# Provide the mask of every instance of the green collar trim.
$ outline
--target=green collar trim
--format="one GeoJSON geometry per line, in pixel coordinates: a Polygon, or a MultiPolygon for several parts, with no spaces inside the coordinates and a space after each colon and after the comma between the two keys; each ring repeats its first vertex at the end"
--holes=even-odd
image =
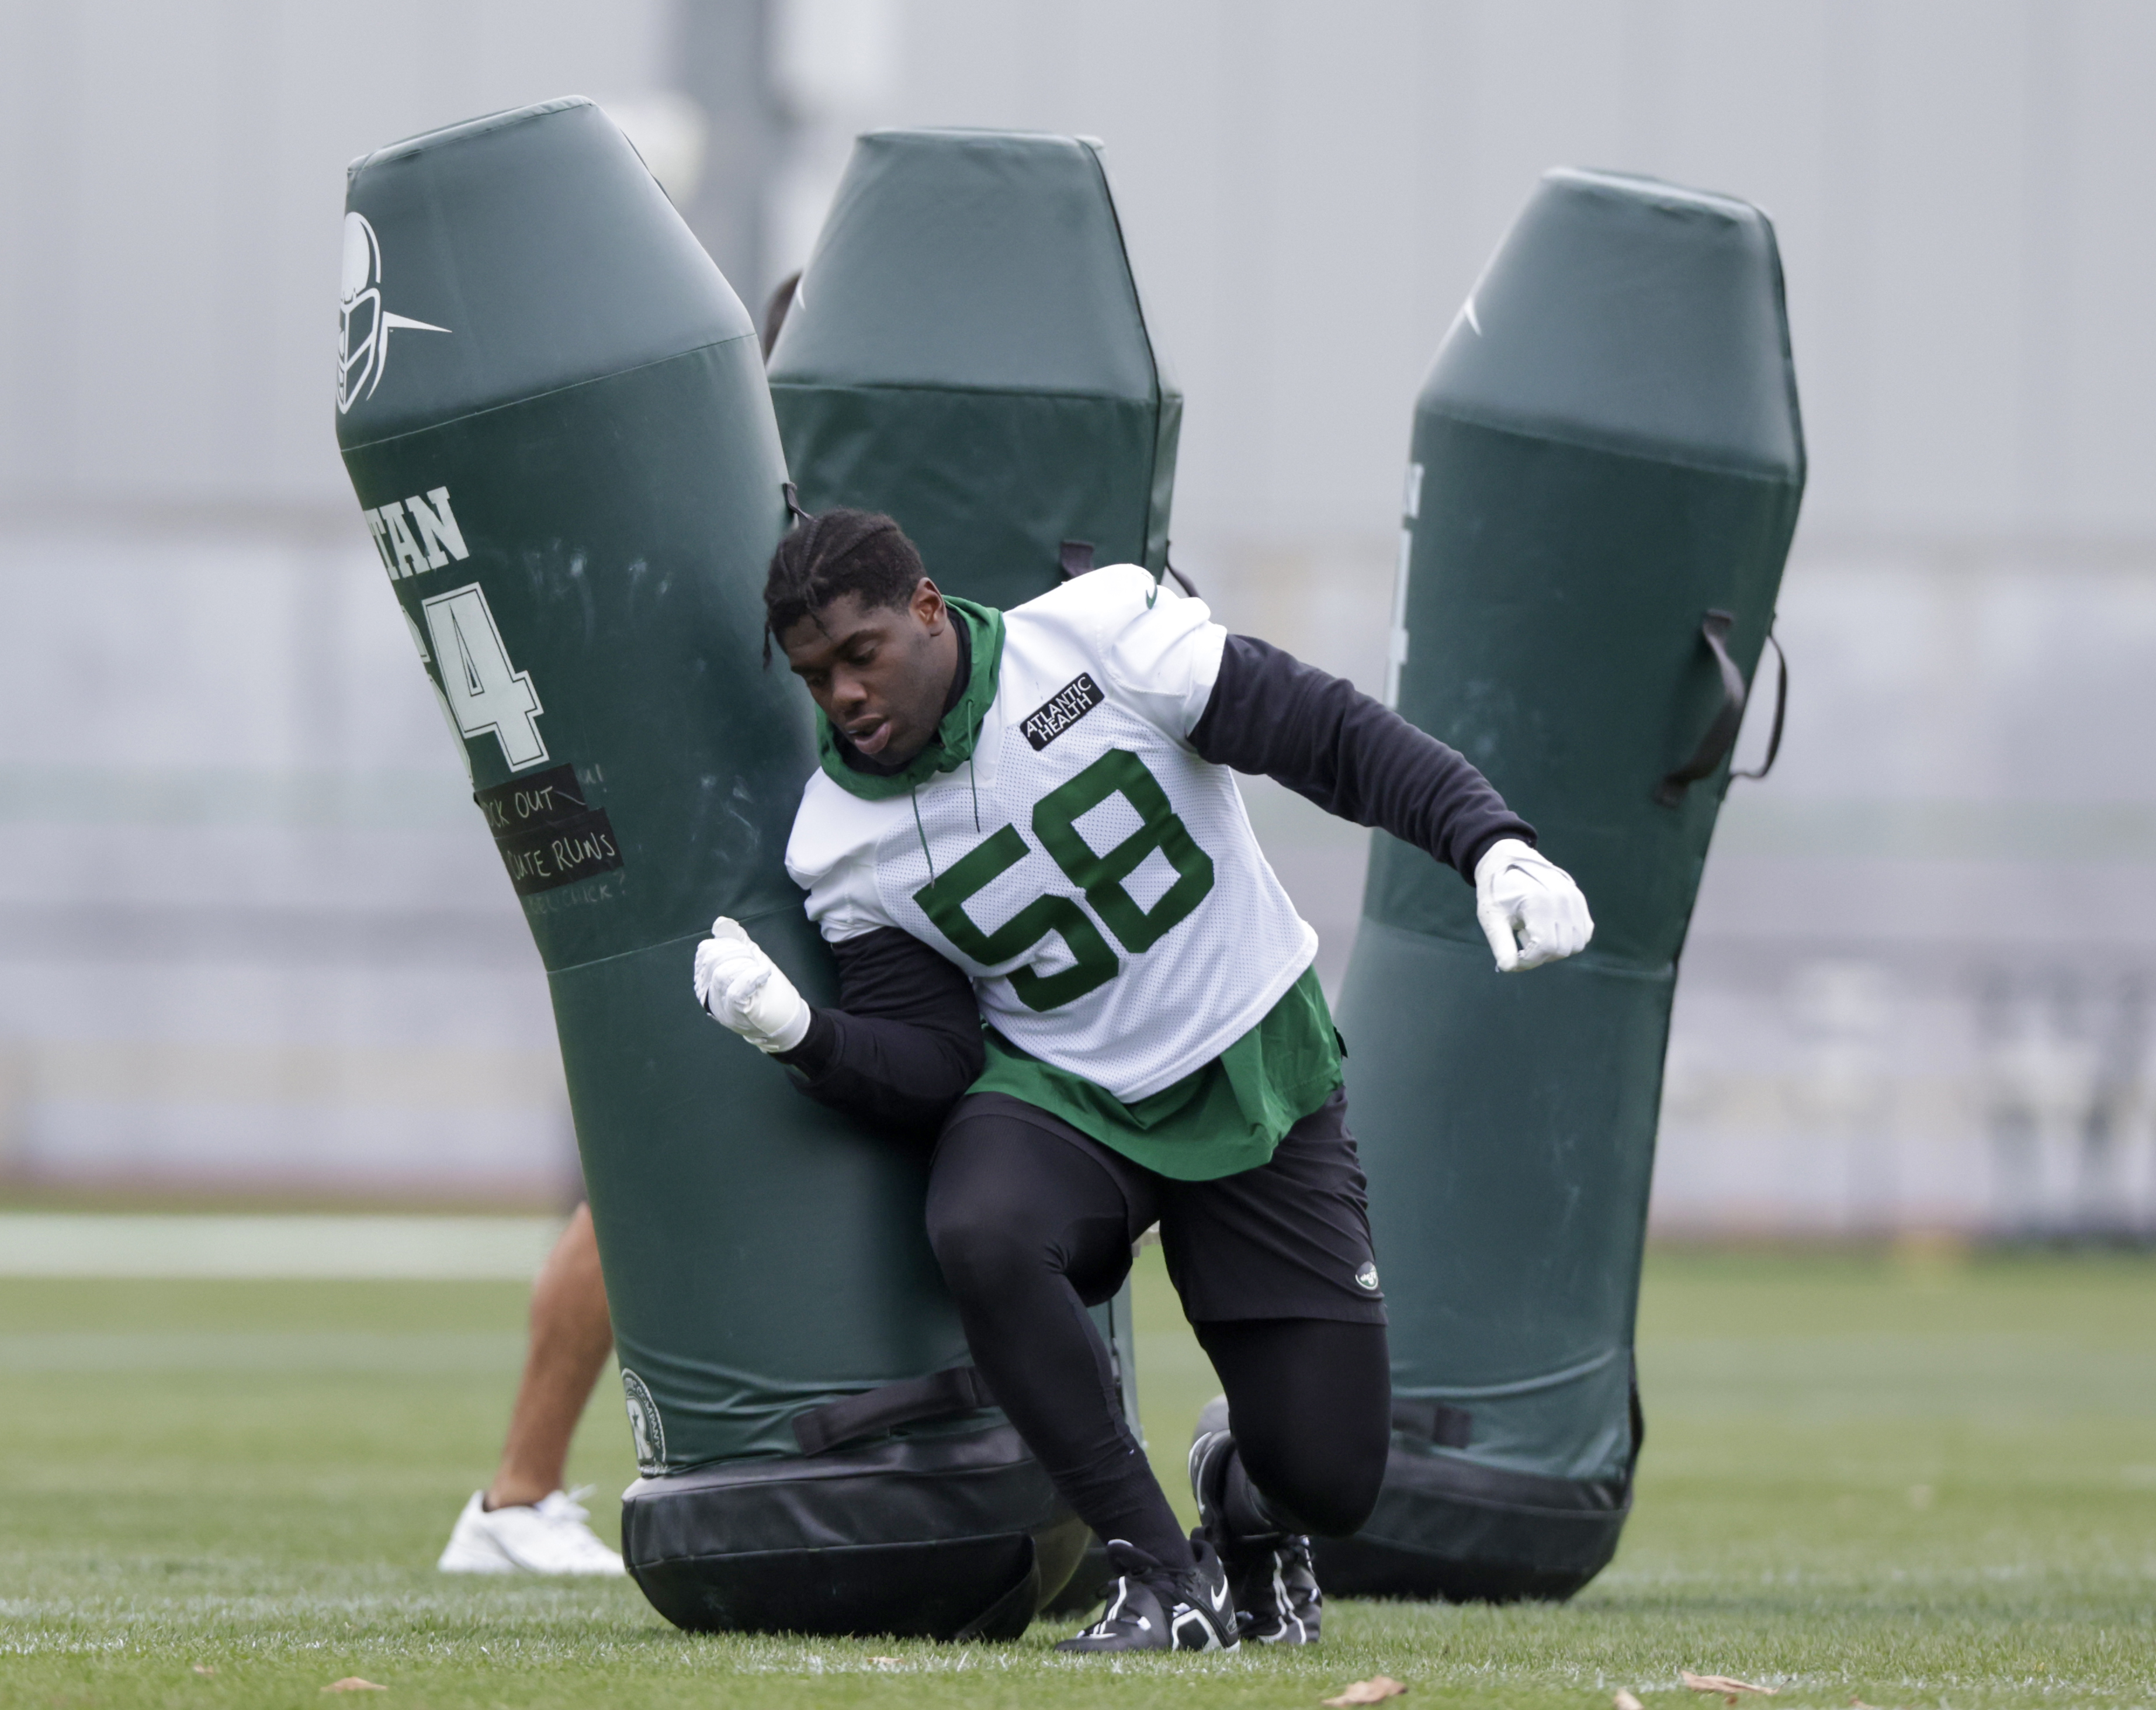
{"type": "Polygon", "coordinates": [[[972,757],[988,711],[996,695],[1004,635],[1004,614],[999,609],[946,595],[946,605],[968,629],[972,664],[967,684],[957,703],[943,716],[929,742],[903,769],[886,775],[864,771],[846,764],[836,733],[819,708],[816,716],[819,762],[824,773],[846,792],[864,800],[881,801],[903,795],[937,775],[954,770],[972,757]]]}

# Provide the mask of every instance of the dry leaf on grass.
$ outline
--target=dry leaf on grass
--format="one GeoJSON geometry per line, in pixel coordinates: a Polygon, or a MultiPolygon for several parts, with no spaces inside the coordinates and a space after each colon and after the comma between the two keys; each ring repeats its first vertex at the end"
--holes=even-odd
{"type": "Polygon", "coordinates": [[[1629,1690],[1620,1688],[1614,1693],[1612,1700],[1614,1710],[1645,1710],[1641,1701],[1629,1690]]]}
{"type": "Polygon", "coordinates": [[[386,1691],[385,1687],[356,1676],[341,1678],[320,1689],[324,1692],[343,1692],[368,1691],[386,1691]]]}
{"type": "Polygon", "coordinates": [[[1685,1686],[1697,1692],[1723,1694],[1727,1703],[1732,1706],[1738,1702],[1738,1695],[1745,1692],[1774,1696],[1779,1689],[1717,1675],[1698,1675],[1687,1671],[1680,1671],[1680,1677],[1685,1686]]]}
{"type": "Polygon", "coordinates": [[[1373,1704],[1407,1692],[1407,1685],[1381,1674],[1370,1679],[1351,1683],[1337,1696],[1322,1700],[1322,1703],[1334,1710],[1345,1710],[1349,1707],[1373,1704]]]}

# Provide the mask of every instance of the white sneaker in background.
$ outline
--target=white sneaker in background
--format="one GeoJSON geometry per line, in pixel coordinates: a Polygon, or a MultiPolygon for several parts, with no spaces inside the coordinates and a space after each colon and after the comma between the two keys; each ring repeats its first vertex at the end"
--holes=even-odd
{"type": "Polygon", "coordinates": [[[475,1492],[461,1512],[437,1566],[442,1572],[505,1574],[522,1572],[554,1575],[621,1575],[626,1571],[620,1555],[607,1547],[588,1526],[588,1512],[576,1499],[588,1492],[588,1486],[572,1492],[553,1492],[536,1505],[505,1507],[488,1512],[484,1506],[484,1492],[475,1492]]]}

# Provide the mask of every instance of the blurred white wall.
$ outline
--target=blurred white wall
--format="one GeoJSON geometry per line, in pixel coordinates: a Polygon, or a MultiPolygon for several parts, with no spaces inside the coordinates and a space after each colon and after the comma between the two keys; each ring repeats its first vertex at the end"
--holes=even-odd
{"type": "Polygon", "coordinates": [[[13,508],[150,506],[270,514],[348,501],[330,428],[330,386],[345,167],[358,154],[426,128],[562,92],[632,95],[664,83],[671,13],[660,0],[375,0],[359,8],[287,0],[196,0],[174,6],[133,0],[5,0],[0,6],[0,229],[8,234],[0,256],[0,501],[13,508]]]}
{"type": "Polygon", "coordinates": [[[675,18],[659,0],[447,0],[349,8],[234,0],[178,6],[0,0],[0,811],[9,858],[0,865],[0,1184],[26,1189],[78,1185],[556,1198],[572,1156],[542,968],[490,846],[475,834],[466,785],[357,516],[334,447],[331,369],[344,172],[352,157],[414,131],[571,90],[627,100],[664,89],[675,18]]]}
{"type": "Polygon", "coordinates": [[[1740,194],[1768,208],[1780,229],[1813,460],[1807,532],[2140,538],[2156,524],[2143,400],[2156,384],[2156,335],[2138,284],[2156,260],[2156,230],[2133,212],[2156,201],[2156,9],[2119,0],[880,0],[901,22],[896,74],[847,112],[854,121],[1007,124],[1101,136],[1152,315],[1189,395],[1178,511],[1183,533],[1323,541],[1389,527],[1410,400],[1438,339],[1539,172],[1561,162],[1644,172],[1740,194]]]}
{"type": "MultiPolygon", "coordinates": [[[[2156,385],[2156,326],[2140,307],[2156,232],[2133,212],[2156,199],[2156,10],[2129,0],[766,0],[771,81],[795,132],[771,196],[769,247],[735,283],[752,303],[803,257],[853,131],[877,123],[973,123],[1076,131],[1104,137],[1152,316],[1189,394],[1178,514],[1185,534],[1321,541],[1388,531],[1408,406],[1435,341],[1540,171],[1558,162],[1620,167],[1733,192],[1766,205],[1781,231],[1814,462],[1807,533],[2138,541],[2156,527],[2143,400],[2156,385]]],[[[679,49],[692,16],[757,12],[752,0],[388,0],[360,13],[285,0],[208,0],[182,8],[100,0],[0,3],[0,219],[9,235],[0,276],[0,504],[213,504],[254,511],[343,501],[321,403],[345,163],[384,141],[470,114],[574,90],[635,105],[693,70],[679,49]]]]}
{"type": "MultiPolygon", "coordinates": [[[[2156,585],[2155,333],[2142,306],[2156,181],[2156,9],[2123,0],[447,0],[347,11],[255,0],[172,8],[0,0],[0,779],[21,857],[0,879],[0,1138],[28,1179],[256,1171],[266,1146],[305,1180],[388,1181],[410,1156],[444,1181],[557,1168],[562,1143],[538,964],[459,800],[459,779],[344,490],[328,423],[342,167],[395,136],[498,106],[581,89],[703,157],[676,195],[752,304],[805,254],[855,131],[890,122],[1022,126],[1102,136],[1158,340],[1187,391],[1175,552],[1227,618],[1375,686],[1409,404],[1438,338],[1539,171],[1563,162],[1653,172],[1761,202],[1780,229],[1814,475],[1781,610],[1796,680],[1781,768],[1732,798],[1687,958],[1656,1199],[1664,1226],[1847,1229],[1883,1225],[2156,1223],[2143,989],[2156,978],[2156,782],[2143,747],[2156,585]],[[402,920],[376,946],[449,912],[470,952],[329,953],[294,918],[402,920]],[[182,1097],[174,1043],[216,1039],[240,1119],[182,1097]],[[150,989],[184,1001],[143,1000],[112,922],[175,920],[150,989]],[[377,806],[324,829],[316,791],[377,806]],[[363,1107],[348,1089],[378,1071],[402,1102],[363,1107]],[[161,866],[190,837],[226,853],[161,866]],[[761,219],[733,218],[743,183],[762,198],[761,219]]],[[[1361,838],[1262,790],[1254,807],[1337,973],[1358,906],[1361,838]]]]}

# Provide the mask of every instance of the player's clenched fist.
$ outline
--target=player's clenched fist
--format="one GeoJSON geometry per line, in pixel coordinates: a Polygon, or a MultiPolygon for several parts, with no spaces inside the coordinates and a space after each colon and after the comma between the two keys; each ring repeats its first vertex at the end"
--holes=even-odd
{"type": "Polygon", "coordinates": [[[692,977],[696,999],[717,1021],[766,1053],[783,1052],[800,1044],[808,1028],[811,1009],[791,983],[737,922],[723,916],[714,921],[711,937],[697,947],[692,977]]]}
{"type": "Polygon", "coordinates": [[[1526,843],[1516,839],[1503,839],[1492,845],[1476,864],[1476,916],[1495,955],[1498,972],[1520,971],[1573,955],[1588,945],[1594,928],[1585,897],[1571,877],[1526,843]]]}

